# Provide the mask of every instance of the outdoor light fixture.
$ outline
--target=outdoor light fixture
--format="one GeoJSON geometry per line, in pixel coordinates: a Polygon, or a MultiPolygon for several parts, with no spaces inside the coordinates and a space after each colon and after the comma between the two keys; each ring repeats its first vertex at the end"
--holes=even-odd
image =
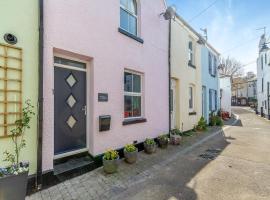
{"type": "Polygon", "coordinates": [[[17,39],[16,36],[10,33],[6,33],[4,36],[4,40],[9,44],[13,45],[17,43],[17,39]]]}
{"type": "Polygon", "coordinates": [[[161,16],[162,14],[165,20],[175,19],[176,13],[176,8],[173,6],[169,6],[166,10],[166,12],[161,14],[161,16]]]}

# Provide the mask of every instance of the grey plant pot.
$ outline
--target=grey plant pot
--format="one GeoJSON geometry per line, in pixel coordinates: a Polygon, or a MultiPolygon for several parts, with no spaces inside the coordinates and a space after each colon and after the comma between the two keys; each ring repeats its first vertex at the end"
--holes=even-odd
{"type": "Polygon", "coordinates": [[[124,153],[125,161],[130,164],[132,164],[136,162],[137,160],[138,149],[136,147],[136,151],[132,152],[127,152],[124,148],[124,153]]]}
{"type": "Polygon", "coordinates": [[[156,152],[156,144],[149,145],[149,144],[144,143],[144,149],[146,153],[151,154],[156,152]]]}
{"type": "Polygon", "coordinates": [[[0,200],[25,200],[27,185],[28,171],[17,175],[13,175],[0,178],[0,200]]]}
{"type": "Polygon", "coordinates": [[[119,163],[119,156],[117,159],[113,160],[108,160],[104,159],[104,156],[103,158],[103,169],[105,173],[110,174],[117,172],[119,163]]]}
{"type": "Polygon", "coordinates": [[[171,144],[176,145],[180,145],[182,138],[182,136],[178,135],[170,135],[171,144]]]}
{"type": "Polygon", "coordinates": [[[162,139],[158,139],[158,141],[160,148],[165,149],[168,147],[168,139],[166,140],[162,139]]]}

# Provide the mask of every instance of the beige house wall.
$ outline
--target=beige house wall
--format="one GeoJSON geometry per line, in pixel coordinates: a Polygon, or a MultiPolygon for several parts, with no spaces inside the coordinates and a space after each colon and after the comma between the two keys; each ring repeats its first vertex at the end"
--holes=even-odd
{"type": "Polygon", "coordinates": [[[199,120],[202,114],[202,95],[201,72],[201,48],[197,41],[199,40],[198,36],[187,27],[177,18],[174,22],[172,19],[171,34],[171,75],[172,79],[176,80],[176,104],[175,123],[176,127],[183,131],[192,130],[199,120]],[[188,65],[189,51],[188,45],[190,40],[193,42],[194,54],[194,64],[196,68],[194,68],[188,65]],[[193,85],[195,89],[194,94],[194,112],[192,115],[189,106],[189,85],[193,85]]]}

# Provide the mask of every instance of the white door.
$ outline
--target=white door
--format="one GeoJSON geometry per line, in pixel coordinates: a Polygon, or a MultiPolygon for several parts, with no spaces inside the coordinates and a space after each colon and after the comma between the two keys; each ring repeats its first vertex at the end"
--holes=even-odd
{"type": "Polygon", "coordinates": [[[176,127],[176,80],[172,79],[171,82],[171,129],[175,129],[176,127]]]}

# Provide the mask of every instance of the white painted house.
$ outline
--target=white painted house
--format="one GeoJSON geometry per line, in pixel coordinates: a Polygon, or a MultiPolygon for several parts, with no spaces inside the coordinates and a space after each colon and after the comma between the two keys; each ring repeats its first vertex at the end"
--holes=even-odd
{"type": "Polygon", "coordinates": [[[231,78],[228,76],[223,75],[219,77],[220,89],[220,101],[221,111],[228,112],[230,112],[229,113],[231,117],[231,99],[232,95],[231,88],[231,78]]]}
{"type": "Polygon", "coordinates": [[[258,113],[267,118],[270,119],[270,58],[269,60],[270,51],[269,46],[268,48],[265,34],[261,36],[261,37],[259,45],[259,53],[257,61],[257,93],[258,105],[257,109],[258,113]]]}

